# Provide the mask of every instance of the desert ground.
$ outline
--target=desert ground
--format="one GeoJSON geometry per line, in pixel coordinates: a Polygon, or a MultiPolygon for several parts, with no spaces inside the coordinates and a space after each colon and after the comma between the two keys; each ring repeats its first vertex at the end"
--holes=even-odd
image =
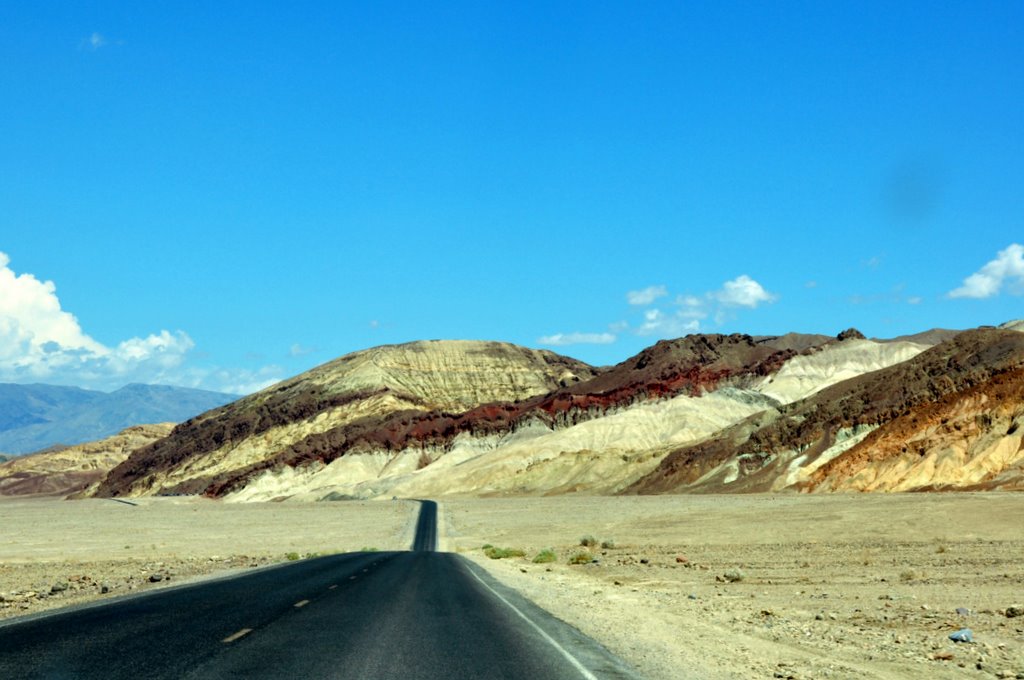
{"type": "MultiPolygon", "coordinates": [[[[989,494],[882,494],[512,498],[508,499],[440,499],[441,548],[466,555],[542,606],[603,643],[650,678],[994,678],[1024,678],[1024,616],[1016,616],[1024,596],[1024,494],[989,494]],[[481,548],[486,544],[521,550],[525,556],[490,560],[481,548]],[[973,643],[953,643],[948,635],[962,628],[972,629],[973,643]],[[534,556],[549,547],[557,557],[552,563],[533,563],[534,556]]],[[[314,554],[369,548],[405,549],[411,539],[417,504],[407,501],[235,504],[188,498],[140,499],[135,507],[114,501],[3,500],[0,508],[0,616],[9,617],[314,554]]]]}

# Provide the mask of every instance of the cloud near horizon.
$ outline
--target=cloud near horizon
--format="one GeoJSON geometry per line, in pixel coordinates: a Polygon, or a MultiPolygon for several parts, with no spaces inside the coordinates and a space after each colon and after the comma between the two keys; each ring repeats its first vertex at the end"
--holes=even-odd
{"type": "Polygon", "coordinates": [[[699,295],[680,295],[672,302],[672,309],[665,311],[659,308],[650,308],[644,311],[644,323],[634,332],[642,336],[676,337],[701,331],[706,319],[712,318],[714,323],[720,325],[728,319],[732,311],[738,308],[754,309],[761,305],[775,302],[779,296],[769,292],[759,283],[747,275],[743,274],[722,284],[721,288],[699,295]]]}
{"type": "Polygon", "coordinates": [[[606,332],[602,333],[588,333],[574,332],[572,333],[559,333],[539,338],[538,343],[542,345],[553,346],[565,346],[579,344],[610,344],[615,342],[617,338],[615,334],[606,332]]]}
{"type": "Polygon", "coordinates": [[[629,291],[626,296],[629,304],[635,306],[644,306],[652,304],[655,300],[668,294],[665,285],[658,285],[656,286],[650,286],[642,290],[636,291],[629,291]]]}
{"type": "MultiPolygon", "coordinates": [[[[642,323],[632,329],[633,334],[640,336],[655,336],[661,338],[672,338],[702,331],[706,320],[710,318],[715,325],[720,325],[730,318],[736,309],[754,309],[761,305],[775,302],[779,296],[769,292],[758,282],[745,274],[731,280],[725,281],[720,288],[700,295],[679,295],[669,303],[670,308],[666,310],[652,305],[656,300],[670,295],[665,285],[653,285],[643,289],[627,292],[626,299],[632,307],[644,307],[642,323]]],[[[538,338],[538,344],[550,346],[563,346],[581,344],[611,344],[617,341],[619,333],[627,331],[631,325],[625,321],[619,321],[608,326],[610,332],[596,333],[558,333],[538,338]]]]}
{"type": "Polygon", "coordinates": [[[963,284],[946,295],[950,298],[961,298],[984,299],[998,295],[1005,283],[1014,284],[1009,293],[1016,295],[1024,294],[1024,245],[1014,243],[998,253],[996,258],[985,264],[980,270],[964,279],[963,284]]]}
{"type": "Polygon", "coordinates": [[[221,369],[208,370],[184,367],[186,356],[196,345],[186,332],[162,330],[145,338],[133,337],[109,347],[97,341],[84,332],[77,318],[62,308],[53,282],[40,280],[30,273],[17,274],[9,267],[10,257],[0,251],[0,382],[44,382],[74,385],[96,389],[114,389],[133,382],[169,384],[219,390],[240,394],[235,388],[277,382],[268,376],[232,374],[221,369]]]}

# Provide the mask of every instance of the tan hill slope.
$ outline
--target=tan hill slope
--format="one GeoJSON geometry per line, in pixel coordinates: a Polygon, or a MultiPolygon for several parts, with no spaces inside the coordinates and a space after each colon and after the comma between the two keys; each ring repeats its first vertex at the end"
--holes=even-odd
{"type": "Polygon", "coordinates": [[[896,490],[1004,487],[1019,484],[1022,458],[1020,397],[1024,386],[1024,334],[1007,330],[981,329],[963,332],[906,361],[834,385],[804,400],[758,413],[697,444],[678,449],[666,457],[657,468],[628,489],[636,493],[693,491],[836,490],[896,490]]]}
{"type": "Polygon", "coordinates": [[[492,405],[450,418],[429,414],[403,425],[402,436],[357,447],[350,441],[337,440],[349,453],[332,459],[260,470],[216,490],[238,500],[261,499],[290,495],[313,500],[331,495],[363,497],[463,494],[615,493],[651,470],[672,449],[707,437],[744,418],[847,377],[899,362],[927,348],[920,344],[871,342],[854,333],[841,342],[825,336],[784,336],[777,338],[752,338],[748,336],[697,335],[660,343],[593,379],[520,404],[492,405]]]}
{"type": "Polygon", "coordinates": [[[0,496],[48,495],[61,496],[82,492],[103,479],[110,470],[127,459],[130,453],[168,435],[173,427],[173,422],[130,427],[115,435],[100,441],[48,450],[13,458],[0,464],[0,496]]]}

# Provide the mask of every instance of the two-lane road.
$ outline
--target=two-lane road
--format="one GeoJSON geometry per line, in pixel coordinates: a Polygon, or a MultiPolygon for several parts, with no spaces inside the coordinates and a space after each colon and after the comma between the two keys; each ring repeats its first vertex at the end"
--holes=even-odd
{"type": "Polygon", "coordinates": [[[305,560],[240,576],[170,589],[0,625],[0,678],[452,678],[576,678],[633,677],[624,665],[599,645],[502,586],[465,558],[436,551],[436,504],[423,501],[412,552],[354,553],[305,560]]]}

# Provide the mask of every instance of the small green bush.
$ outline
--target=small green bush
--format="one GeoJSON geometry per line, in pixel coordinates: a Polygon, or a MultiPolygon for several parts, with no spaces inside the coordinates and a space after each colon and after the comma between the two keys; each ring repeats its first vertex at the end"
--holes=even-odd
{"type": "Polygon", "coordinates": [[[300,559],[299,553],[295,552],[289,552],[285,554],[285,559],[289,561],[296,561],[300,559]]]}
{"type": "Polygon", "coordinates": [[[587,535],[580,538],[579,545],[586,547],[593,547],[598,545],[598,539],[591,535],[587,535]]]}
{"type": "Polygon", "coordinates": [[[569,558],[568,563],[571,565],[577,565],[590,563],[593,559],[591,554],[586,551],[582,551],[575,553],[569,558]]]}
{"type": "Polygon", "coordinates": [[[532,560],[533,563],[549,563],[557,561],[557,556],[553,549],[549,548],[541,551],[532,560]]]}
{"type": "Polygon", "coordinates": [[[492,559],[500,559],[512,557],[521,557],[525,555],[523,550],[512,548],[500,548],[492,546],[484,550],[486,556],[492,559]]]}
{"type": "Polygon", "coordinates": [[[601,549],[614,549],[616,546],[614,540],[606,540],[601,542],[601,549]]]}
{"type": "Polygon", "coordinates": [[[739,569],[737,568],[726,571],[723,576],[725,581],[732,583],[741,581],[745,579],[745,574],[739,569]]]}
{"type": "Polygon", "coordinates": [[[360,549],[361,552],[377,552],[379,549],[375,547],[371,547],[365,546],[360,549]]]}

